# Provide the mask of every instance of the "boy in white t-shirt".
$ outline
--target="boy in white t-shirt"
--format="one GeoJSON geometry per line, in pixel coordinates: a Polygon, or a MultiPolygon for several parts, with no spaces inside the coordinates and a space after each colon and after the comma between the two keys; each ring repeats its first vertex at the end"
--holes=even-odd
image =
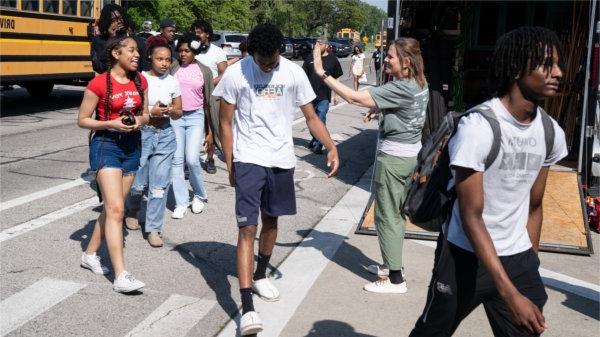
{"type": "Polygon", "coordinates": [[[491,126],[481,114],[473,113],[461,119],[448,147],[457,197],[448,225],[439,239],[435,257],[435,264],[425,309],[410,336],[448,336],[454,333],[460,322],[482,303],[495,336],[528,336],[541,334],[547,328],[542,312],[547,296],[539,272],[538,251],[542,221],[542,203],[549,167],[568,154],[563,130],[549,117],[547,131],[543,124],[543,113],[539,107],[543,100],[556,94],[562,74],[559,61],[562,57],[560,43],[555,33],[543,27],[522,27],[505,34],[498,40],[492,61],[490,83],[494,98],[484,103],[495,113],[501,132],[501,147],[495,161],[486,170],[485,163],[494,141],[491,126]],[[546,137],[554,133],[552,149],[546,149],[546,137]]]}
{"type": "Polygon", "coordinates": [[[305,117],[308,129],[328,149],[327,164],[331,169],[328,177],[335,175],[340,165],[337,150],[327,130],[315,112],[312,103],[315,96],[307,77],[301,67],[279,55],[279,49],[283,41],[283,35],[277,27],[272,25],[257,25],[248,36],[248,50],[250,55],[228,68],[212,95],[221,97],[220,121],[221,139],[231,186],[235,186],[236,196],[236,216],[239,229],[237,252],[237,268],[240,285],[243,314],[240,323],[241,335],[248,335],[262,331],[262,323],[253,306],[252,291],[267,301],[279,300],[279,292],[266,276],[266,271],[277,234],[277,218],[282,215],[296,214],[295,192],[293,176],[296,161],[292,133],[294,111],[299,106],[305,117]],[[254,241],[256,236],[259,212],[262,220],[257,268],[253,276],[254,256],[254,241]]]}

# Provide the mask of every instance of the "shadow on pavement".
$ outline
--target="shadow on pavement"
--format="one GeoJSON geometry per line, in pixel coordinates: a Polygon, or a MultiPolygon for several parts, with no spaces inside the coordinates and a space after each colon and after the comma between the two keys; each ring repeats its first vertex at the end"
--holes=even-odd
{"type": "MultiPolygon", "coordinates": [[[[545,284],[546,287],[556,291],[564,294],[567,298],[561,303],[566,307],[570,309],[580,313],[598,321],[600,321],[600,307],[598,301],[594,301],[588,298],[577,295],[565,290],[552,285],[545,284]]],[[[600,299],[600,293],[588,288],[585,288],[575,285],[556,280],[553,280],[553,282],[559,282],[567,288],[574,288],[583,290],[587,292],[593,292],[596,298],[600,299]]]]}
{"type": "MultiPolygon", "coordinates": [[[[329,232],[324,232],[313,229],[303,229],[295,231],[299,235],[303,237],[303,246],[314,248],[321,251],[329,260],[337,264],[341,267],[350,271],[359,277],[370,281],[377,279],[377,276],[370,274],[366,269],[369,264],[380,264],[366,256],[362,251],[346,242],[350,238],[329,232]],[[341,245],[334,255],[330,257],[329,249],[323,242],[337,241],[341,238],[341,245]]],[[[288,247],[297,247],[301,242],[291,243],[276,243],[277,246],[288,247]]]]}
{"type": "MultiPolygon", "coordinates": [[[[0,101],[2,105],[2,117],[22,115],[49,111],[54,110],[70,109],[79,107],[83,97],[83,89],[75,87],[56,87],[48,97],[44,98],[32,98],[25,89],[21,88],[2,91],[0,97],[0,101]]],[[[40,122],[44,119],[39,119],[40,122]]]]}
{"type": "MultiPolygon", "coordinates": [[[[350,185],[355,185],[364,173],[374,163],[376,152],[377,130],[369,129],[364,129],[353,127],[360,132],[352,136],[345,134],[340,135],[344,137],[350,137],[342,142],[337,144],[338,153],[341,163],[336,179],[350,185]]],[[[327,159],[326,152],[324,149],[324,154],[318,155],[311,152],[299,158],[324,172],[329,172],[326,161],[327,159]]],[[[295,146],[307,147],[309,141],[305,139],[294,137],[294,142],[295,146]]]]}
{"type": "Polygon", "coordinates": [[[316,336],[331,337],[337,336],[344,337],[374,337],[376,336],[365,334],[359,333],[355,331],[354,327],[344,322],[337,321],[331,320],[322,320],[314,323],[313,326],[309,332],[305,337],[318,337],[316,336]]]}

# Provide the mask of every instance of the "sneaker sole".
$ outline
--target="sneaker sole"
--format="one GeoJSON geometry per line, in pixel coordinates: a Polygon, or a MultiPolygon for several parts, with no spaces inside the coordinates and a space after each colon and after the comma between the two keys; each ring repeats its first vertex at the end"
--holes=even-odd
{"type": "Polygon", "coordinates": [[[280,296],[273,298],[267,297],[260,295],[254,287],[252,287],[252,290],[255,295],[261,299],[267,302],[275,302],[280,300],[280,296]]]}
{"type": "Polygon", "coordinates": [[[263,329],[262,324],[253,324],[255,325],[251,325],[240,331],[240,334],[243,336],[249,335],[256,334],[262,331],[263,329]]]}
{"type": "Polygon", "coordinates": [[[80,263],[80,267],[84,269],[86,269],[97,275],[105,275],[110,273],[110,271],[105,272],[107,273],[101,272],[103,273],[98,273],[92,269],[89,265],[82,263],[80,263]]]}
{"type": "Polygon", "coordinates": [[[379,290],[370,290],[364,287],[363,286],[363,290],[364,290],[371,293],[388,294],[402,294],[407,293],[407,290],[403,291],[391,291],[387,290],[383,291],[379,290]]]}
{"type": "Polygon", "coordinates": [[[129,288],[124,288],[114,287],[113,285],[113,290],[116,292],[123,293],[127,293],[136,291],[141,289],[145,287],[145,285],[143,285],[139,287],[129,288]]]}
{"type": "Polygon", "coordinates": [[[193,214],[199,214],[203,212],[203,209],[201,210],[198,212],[197,212],[193,210],[192,211],[193,214]]]}

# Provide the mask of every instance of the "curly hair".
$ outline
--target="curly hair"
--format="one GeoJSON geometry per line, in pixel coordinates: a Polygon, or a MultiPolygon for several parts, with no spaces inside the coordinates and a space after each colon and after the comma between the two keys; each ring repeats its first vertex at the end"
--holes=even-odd
{"type": "Polygon", "coordinates": [[[190,32],[186,33],[178,39],[177,44],[177,51],[179,51],[179,47],[184,44],[187,44],[189,49],[196,55],[200,52],[201,43],[200,42],[197,37],[194,33],[190,32]]]}
{"type": "Polygon", "coordinates": [[[165,48],[169,50],[169,53],[171,53],[171,49],[169,46],[168,40],[163,36],[162,35],[159,35],[155,36],[151,36],[146,39],[146,46],[148,57],[151,58],[153,53],[155,49],[160,48],[165,48]]]}
{"type": "Polygon", "coordinates": [[[284,41],[284,38],[280,30],[277,26],[270,24],[262,24],[254,27],[250,33],[247,40],[248,48],[248,54],[253,55],[256,53],[261,56],[267,57],[272,56],[279,51],[284,41]]]}
{"type": "Polygon", "coordinates": [[[208,34],[209,41],[211,41],[213,36],[213,29],[211,25],[208,21],[201,19],[197,19],[192,23],[191,28],[191,32],[195,32],[196,29],[200,29],[204,32],[208,34]]]}
{"type": "Polygon", "coordinates": [[[98,26],[102,39],[107,40],[109,36],[108,30],[111,24],[112,20],[112,16],[113,12],[117,12],[120,16],[123,23],[123,29],[125,30],[132,25],[129,23],[129,17],[125,11],[124,8],[116,4],[107,4],[102,8],[98,22],[98,26]]]}
{"type": "MultiPolygon", "coordinates": [[[[125,41],[131,38],[134,42],[136,40],[131,37],[126,35],[119,35],[108,40],[106,48],[106,57],[108,61],[108,65],[106,73],[106,95],[104,101],[104,108],[105,120],[110,120],[110,111],[112,91],[111,71],[117,60],[112,56],[112,51],[126,46],[125,41]]],[[[141,100],[140,108],[134,114],[139,115],[143,109],[144,103],[144,91],[142,87],[140,73],[137,71],[127,71],[127,77],[131,80],[133,80],[141,100]]]]}
{"type": "Polygon", "coordinates": [[[558,54],[561,69],[562,67],[563,53],[561,44],[557,35],[552,31],[543,27],[520,27],[504,34],[498,39],[490,65],[489,82],[490,94],[494,96],[502,96],[506,94],[516,79],[527,75],[533,70],[541,66],[546,70],[552,67],[553,61],[552,54],[555,49],[558,54]]]}

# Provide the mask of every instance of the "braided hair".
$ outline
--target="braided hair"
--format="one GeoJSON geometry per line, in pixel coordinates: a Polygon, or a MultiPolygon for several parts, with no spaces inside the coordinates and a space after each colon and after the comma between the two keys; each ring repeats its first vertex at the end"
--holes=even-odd
{"type": "MultiPolygon", "coordinates": [[[[124,42],[128,39],[136,40],[127,35],[122,35],[109,39],[107,43],[106,50],[107,67],[106,74],[106,94],[104,102],[104,108],[105,120],[110,120],[110,111],[112,90],[111,71],[117,60],[113,57],[112,52],[113,50],[121,48],[125,46],[124,42]]],[[[128,78],[133,81],[141,99],[141,104],[139,109],[133,114],[139,115],[143,109],[144,103],[144,91],[142,87],[140,75],[138,71],[127,71],[126,73],[128,78]]]]}
{"type": "Polygon", "coordinates": [[[557,51],[561,68],[562,68],[563,54],[561,44],[557,35],[552,31],[543,27],[521,27],[506,33],[499,38],[496,45],[490,66],[489,82],[490,93],[495,96],[502,96],[508,93],[510,88],[516,79],[527,75],[532,71],[541,66],[546,70],[552,67],[553,63],[553,50],[557,51]]]}

